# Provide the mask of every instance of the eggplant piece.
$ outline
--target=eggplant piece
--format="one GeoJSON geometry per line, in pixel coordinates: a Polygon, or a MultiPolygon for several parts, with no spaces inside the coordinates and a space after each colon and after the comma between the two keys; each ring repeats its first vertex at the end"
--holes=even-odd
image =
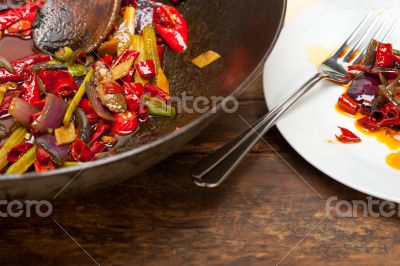
{"type": "Polygon", "coordinates": [[[43,52],[53,54],[62,47],[69,47],[74,50],[80,49],[84,52],[92,52],[104,41],[111,31],[117,19],[119,13],[121,0],[75,0],[71,1],[59,0],[47,0],[45,4],[40,8],[34,24],[33,37],[36,48],[43,52]]]}
{"type": "Polygon", "coordinates": [[[124,95],[120,93],[111,94],[107,94],[103,85],[98,85],[97,90],[98,96],[103,105],[107,107],[110,111],[117,113],[122,113],[126,111],[127,109],[127,105],[126,100],[124,95]]]}

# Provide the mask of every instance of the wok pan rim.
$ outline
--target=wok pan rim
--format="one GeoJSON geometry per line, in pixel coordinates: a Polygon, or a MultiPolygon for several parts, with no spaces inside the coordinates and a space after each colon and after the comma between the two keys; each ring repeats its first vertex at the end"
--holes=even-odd
{"type": "MultiPolygon", "coordinates": [[[[187,131],[206,121],[217,114],[220,111],[223,101],[217,105],[217,112],[210,111],[202,115],[181,128],[151,142],[140,146],[106,158],[75,166],[60,168],[52,171],[36,173],[37,172],[29,172],[24,174],[10,175],[5,175],[7,174],[0,175],[0,182],[7,181],[15,181],[46,178],[55,175],[67,175],[76,172],[78,176],[82,171],[103,165],[110,164],[128,157],[130,157],[145,151],[145,150],[150,149],[176,138],[187,131]]],[[[225,97],[226,98],[230,96],[236,97],[241,92],[257,78],[263,72],[259,72],[263,70],[263,65],[269,56],[277,41],[283,28],[286,15],[287,5],[287,0],[281,0],[282,4],[282,10],[280,19],[277,30],[270,46],[261,60],[248,77],[230,94],[225,97]]]]}

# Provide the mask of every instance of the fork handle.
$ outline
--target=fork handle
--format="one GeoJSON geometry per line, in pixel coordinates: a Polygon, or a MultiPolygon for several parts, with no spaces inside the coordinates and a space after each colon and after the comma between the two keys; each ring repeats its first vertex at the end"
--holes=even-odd
{"type": "Polygon", "coordinates": [[[313,87],[317,83],[324,78],[318,73],[313,76],[301,87],[292,95],[283,102],[261,118],[248,129],[234,139],[193,166],[191,170],[191,175],[195,184],[201,187],[217,187],[222,183],[235,168],[252,147],[256,144],[269,129],[275,125],[277,121],[293,104],[313,87]]]}

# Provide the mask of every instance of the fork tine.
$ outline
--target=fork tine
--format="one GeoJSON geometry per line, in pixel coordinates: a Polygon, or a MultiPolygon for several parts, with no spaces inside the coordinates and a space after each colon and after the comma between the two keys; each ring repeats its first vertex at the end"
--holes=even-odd
{"type": "Polygon", "coordinates": [[[387,32],[382,38],[382,40],[381,38],[382,42],[386,42],[389,37],[392,33],[395,27],[395,26],[397,23],[398,22],[396,18],[395,18],[392,24],[387,32]]]}
{"type": "Polygon", "coordinates": [[[348,47],[353,40],[358,34],[361,29],[362,29],[369,19],[370,17],[373,13],[373,11],[372,10],[368,12],[368,13],[360,23],[357,27],[343,44],[337,51],[335,54],[336,57],[339,57],[348,47]]]}
{"type": "MultiPolygon", "coordinates": [[[[362,35],[360,39],[354,45],[346,54],[343,58],[342,60],[343,62],[347,62],[351,60],[351,59],[356,53],[356,52],[360,50],[360,48],[364,42],[368,39],[368,37],[374,29],[376,25],[378,26],[378,30],[382,27],[382,23],[380,21],[380,15],[378,15],[374,20],[373,22],[366,30],[362,35]]],[[[376,34],[376,33],[377,32],[373,33],[376,34]]]]}
{"type": "Polygon", "coordinates": [[[361,47],[363,47],[358,55],[352,60],[351,64],[356,64],[360,63],[360,62],[365,55],[367,51],[370,41],[368,40],[375,39],[382,40],[382,42],[384,42],[393,30],[395,25],[397,21],[395,17],[394,20],[384,33],[384,30],[392,17],[392,13],[384,22],[375,32],[370,38],[366,39],[366,40],[361,47]],[[381,37],[382,32],[383,33],[383,37],[381,37]]]}

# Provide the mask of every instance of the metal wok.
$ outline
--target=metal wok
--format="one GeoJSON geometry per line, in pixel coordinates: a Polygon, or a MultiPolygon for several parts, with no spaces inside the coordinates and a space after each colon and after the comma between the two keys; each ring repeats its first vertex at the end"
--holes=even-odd
{"type": "MultiPolygon", "coordinates": [[[[185,92],[190,96],[203,96],[207,97],[236,95],[248,85],[259,73],[262,66],[275,42],[282,27],[286,8],[286,0],[187,0],[179,7],[188,21],[190,41],[188,51],[178,56],[166,53],[166,75],[171,78],[172,90],[172,95],[178,96],[185,92]],[[222,57],[219,61],[203,69],[199,69],[190,63],[191,59],[208,50],[213,50],[219,53],[222,57]]],[[[216,112],[211,111],[203,114],[186,112],[180,113],[175,119],[153,119],[144,123],[136,134],[129,138],[119,154],[78,167],[62,168],[54,171],[42,173],[31,173],[15,176],[0,175],[0,198],[26,199],[51,198],[55,197],[60,198],[73,194],[98,189],[115,184],[132,177],[167,157],[180,147],[192,139],[214,119],[218,117],[216,112]]]]}

